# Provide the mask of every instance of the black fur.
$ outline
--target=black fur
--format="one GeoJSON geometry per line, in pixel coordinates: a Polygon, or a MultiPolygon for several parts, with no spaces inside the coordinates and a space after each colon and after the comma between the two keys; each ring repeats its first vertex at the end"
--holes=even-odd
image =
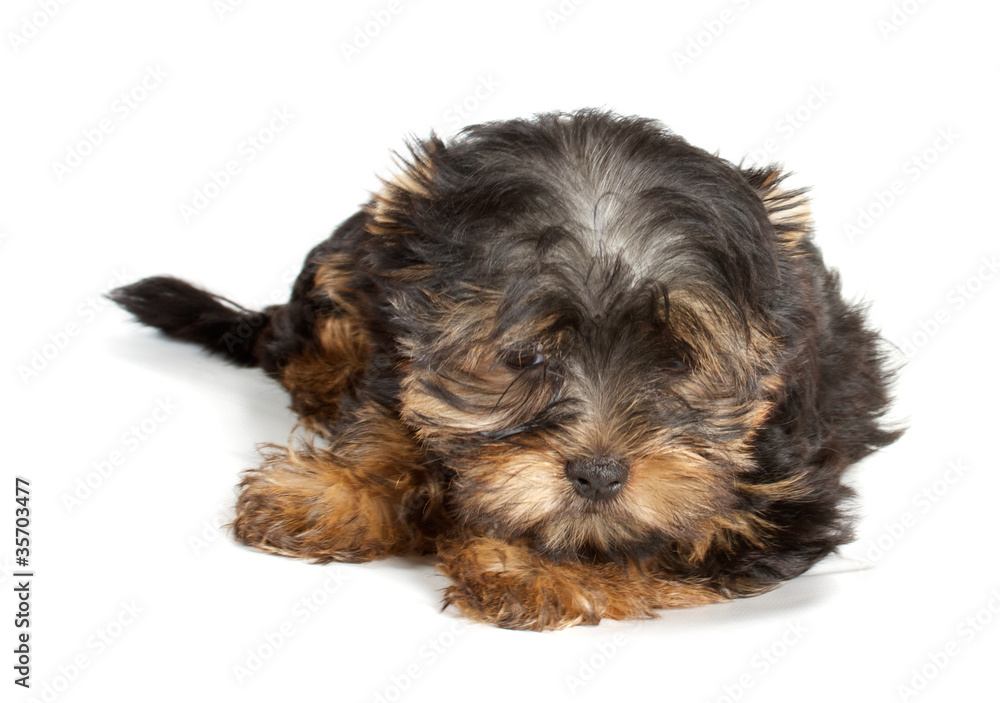
{"type": "Polygon", "coordinates": [[[316,286],[317,270],[335,255],[351,263],[350,304],[361,316],[370,358],[343,393],[338,422],[351,423],[358,409],[373,401],[421,435],[422,448],[447,477],[452,518],[465,526],[489,526],[492,535],[533,541],[539,552],[554,560],[651,560],[666,575],[707,584],[730,597],[757,593],[798,574],[851,538],[850,490],[841,479],[846,468],[900,436],[883,425],[891,377],[877,333],[866,325],[862,308],[844,302],[836,274],[827,268],[804,223],[785,218],[803,203],[804,191],[782,191],[776,168],[742,169],[687,143],[655,122],[592,110],[473,126],[448,144],[436,138],[414,144],[405,182],[392,184],[309,255],[288,304],[253,313],[174,278],[150,278],[112,293],[115,302],[174,339],[195,342],[241,366],[260,366],[278,379],[290,361],[320,349],[314,331],[318,322],[346,314],[316,286]],[[503,515],[476,502],[489,487],[490,476],[476,473],[480,459],[540,443],[571,460],[567,428],[586,421],[600,408],[613,410],[626,438],[606,451],[625,453],[657,436],[702,456],[721,457],[717,470],[738,476],[740,486],[717,498],[716,509],[762,518],[770,527],[758,534],[734,534],[693,561],[688,548],[698,521],[660,526],[607,545],[555,543],[545,537],[546,524],[505,523],[503,515]],[[488,429],[461,431],[428,411],[406,408],[399,386],[407,377],[423,394],[457,411],[483,418],[488,429]],[[540,349],[545,362],[521,370],[498,399],[480,390],[483,374],[540,349]],[[750,436],[752,469],[728,461],[718,448],[736,444],[750,436]],[[484,372],[466,366],[472,350],[494,349],[496,364],[484,372]],[[760,428],[748,428],[749,408],[770,401],[771,412],[760,428]],[[477,310],[492,299],[482,318],[461,322],[462,309],[477,310]],[[710,379],[720,368],[730,381],[721,391],[710,379]],[[769,488],[798,480],[796,492],[769,488]],[[469,326],[464,334],[446,335],[456,324],[469,326]]]}
{"type": "Polygon", "coordinates": [[[173,277],[157,276],[113,290],[108,297],[133,315],[142,323],[159,329],[172,339],[199,344],[211,352],[234,364],[245,367],[260,366],[255,347],[265,320],[265,314],[248,310],[229,300],[173,277]]]}

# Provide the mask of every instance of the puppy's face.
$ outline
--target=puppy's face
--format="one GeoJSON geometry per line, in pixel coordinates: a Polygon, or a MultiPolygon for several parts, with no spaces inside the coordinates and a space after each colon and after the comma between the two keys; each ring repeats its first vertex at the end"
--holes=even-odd
{"type": "Polygon", "coordinates": [[[760,194],[739,170],[646,122],[604,119],[582,130],[554,117],[550,122],[477,127],[449,146],[433,141],[415,151],[411,164],[373,201],[369,259],[380,274],[403,357],[402,415],[426,446],[455,472],[454,497],[463,520],[501,538],[527,537],[548,554],[638,555],[677,540],[697,546],[722,528],[733,529],[740,476],[751,460],[751,437],[766,420],[778,382],[773,372],[779,342],[769,334],[770,299],[777,290],[777,248],[783,245],[760,194]]]}

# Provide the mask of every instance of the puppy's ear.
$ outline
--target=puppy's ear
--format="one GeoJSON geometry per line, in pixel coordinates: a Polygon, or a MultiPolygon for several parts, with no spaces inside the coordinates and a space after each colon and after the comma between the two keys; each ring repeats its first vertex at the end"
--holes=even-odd
{"type": "Polygon", "coordinates": [[[773,164],[769,166],[741,169],[743,176],[761,199],[768,213],[770,220],[782,242],[794,243],[810,234],[812,230],[812,214],[806,188],[788,189],[782,186],[783,181],[787,178],[788,174],[781,171],[779,167],[773,164]]]}
{"type": "Polygon", "coordinates": [[[414,225],[413,218],[417,203],[431,199],[436,168],[435,159],[445,148],[443,142],[433,134],[428,140],[411,141],[406,145],[410,154],[406,156],[393,152],[394,167],[388,177],[381,177],[382,188],[373,194],[367,210],[371,218],[368,229],[373,235],[407,235],[412,233],[414,225]]]}

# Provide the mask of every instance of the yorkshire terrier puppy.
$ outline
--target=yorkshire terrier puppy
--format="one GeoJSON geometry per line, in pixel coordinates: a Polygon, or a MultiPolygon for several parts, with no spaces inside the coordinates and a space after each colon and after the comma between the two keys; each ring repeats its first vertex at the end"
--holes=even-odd
{"type": "Polygon", "coordinates": [[[233,528],[237,540],[260,550],[317,561],[359,562],[395,555],[432,554],[451,582],[443,597],[472,619],[508,628],[540,630],[655,615],[656,609],[699,605],[760,594],[803,572],[852,538],[845,469],[899,435],[883,425],[889,375],[878,337],[857,307],[846,303],[812,239],[805,192],[786,189],[779,168],[742,168],[686,143],[654,121],[588,110],[472,126],[447,143],[435,137],[412,144],[397,173],[370,201],[309,254],[288,303],[254,312],[172,277],[150,278],[116,290],[111,297],[142,322],[245,367],[260,367],[286,388],[308,437],[293,446],[265,448],[263,464],[242,477],[233,528]]]}

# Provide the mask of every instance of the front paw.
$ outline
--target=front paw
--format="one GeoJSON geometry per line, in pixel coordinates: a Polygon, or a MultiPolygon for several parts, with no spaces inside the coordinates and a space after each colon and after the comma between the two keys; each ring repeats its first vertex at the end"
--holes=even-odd
{"type": "Polygon", "coordinates": [[[349,501],[321,501],[322,493],[302,483],[278,472],[267,473],[258,470],[247,472],[239,488],[240,492],[236,507],[236,517],[232,524],[233,533],[237,540],[256,549],[285,556],[309,559],[319,562],[337,561],[348,562],[364,562],[376,557],[377,553],[366,539],[367,527],[355,512],[349,501]]]}
{"type": "MultiPolygon", "coordinates": [[[[240,486],[233,529],[235,537],[244,544],[268,552],[317,561],[365,562],[395,554],[420,553],[425,550],[425,539],[418,529],[403,518],[400,502],[411,496],[401,491],[397,485],[369,478],[363,471],[352,471],[314,451],[270,448],[262,467],[246,471],[240,486]]],[[[398,483],[409,489],[405,480],[398,483]]]]}
{"type": "Polygon", "coordinates": [[[510,544],[489,538],[474,537],[439,548],[439,567],[453,582],[444,593],[445,605],[455,605],[467,618],[509,629],[530,630],[556,630],[578,625],[595,625],[604,617],[649,617],[653,615],[652,609],[640,606],[625,614],[615,613],[605,588],[610,578],[614,580],[607,566],[582,565],[577,563],[557,564],[544,560],[525,544],[510,544]]]}

